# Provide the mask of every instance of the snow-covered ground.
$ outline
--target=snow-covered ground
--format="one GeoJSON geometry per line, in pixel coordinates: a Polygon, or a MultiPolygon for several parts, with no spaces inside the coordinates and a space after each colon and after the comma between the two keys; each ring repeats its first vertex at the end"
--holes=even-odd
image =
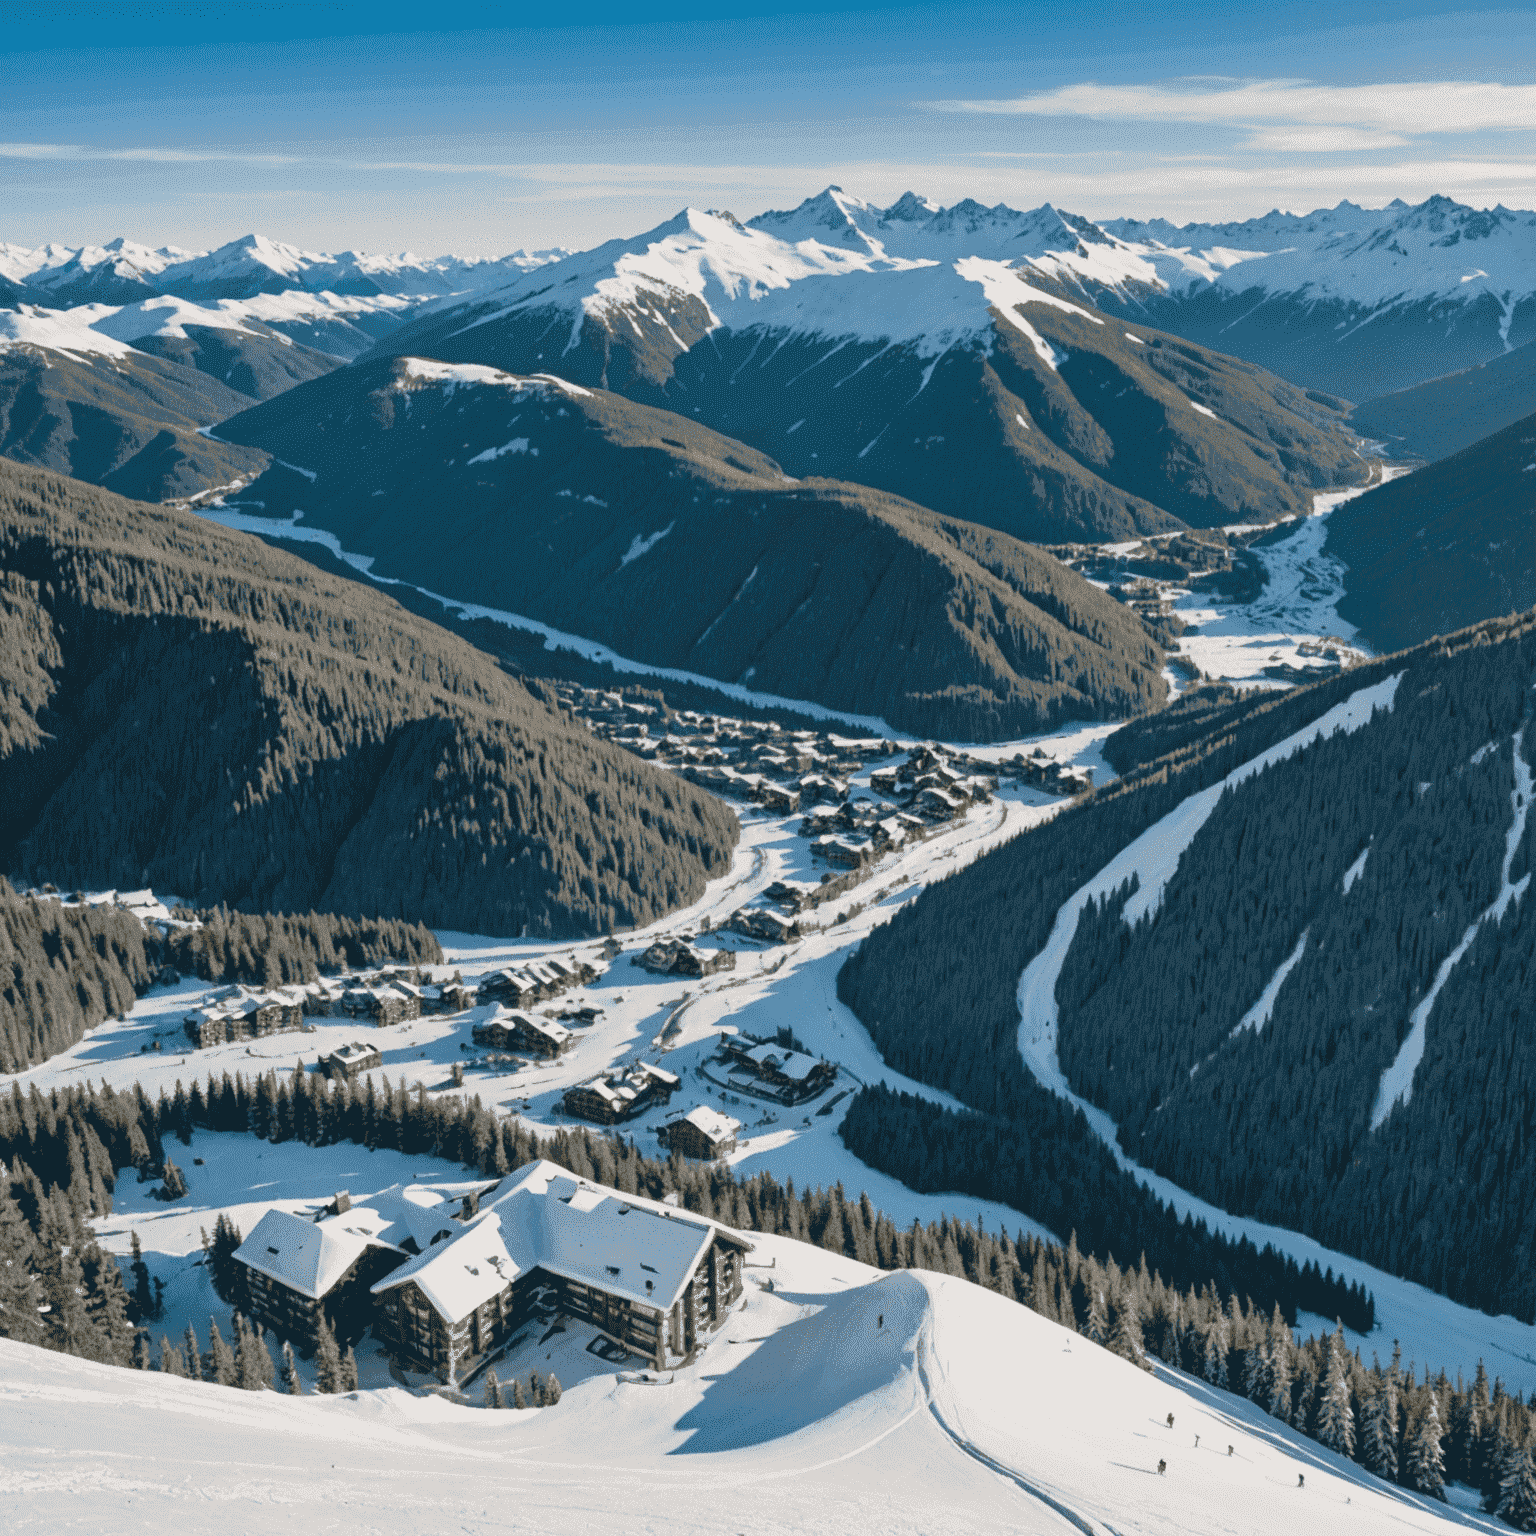
{"type": "Polygon", "coordinates": [[[1145,1374],[1039,1315],[961,1280],[913,1272],[887,1275],[790,1239],[757,1237],[743,1301],[696,1360],[662,1385],[631,1384],[585,1349],[589,1335],[576,1325],[504,1362],[502,1378],[554,1371],[566,1390],[553,1409],[493,1412],[390,1386],[332,1398],[247,1392],[122,1370],[0,1341],[0,1493],[11,1532],[63,1530],[288,1532],[309,1527],[393,1532],[563,1532],[1042,1533],[1288,1536],[1298,1528],[1374,1533],[1500,1528],[1493,1522],[1389,1487],[1238,1399],[1160,1366],[1145,1374]]]}
{"type": "MultiPolygon", "coordinates": [[[[1311,515],[1299,521],[1292,535],[1254,550],[1270,579],[1252,603],[1213,605],[1208,596],[1180,588],[1169,588],[1177,615],[1196,630],[1180,638],[1180,653],[1207,675],[1251,686],[1288,687],[1264,676],[1264,667],[1276,664],[1304,667],[1317,661],[1299,648],[1329,637],[1349,643],[1352,649],[1369,655],[1354,626],[1339,616],[1336,605],[1344,594],[1344,563],[1324,551],[1328,514],[1369,487],[1315,495],[1311,515]]],[[[1406,473],[1407,467],[1387,465],[1380,484],[1406,473]]]]}

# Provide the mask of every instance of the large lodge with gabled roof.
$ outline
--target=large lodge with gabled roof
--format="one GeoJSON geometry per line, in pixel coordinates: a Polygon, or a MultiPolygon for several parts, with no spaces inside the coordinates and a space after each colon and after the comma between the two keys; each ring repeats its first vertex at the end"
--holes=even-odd
{"type": "Polygon", "coordinates": [[[233,1256],[246,1268],[253,1317],[307,1351],[314,1346],[321,1315],[341,1338],[356,1339],[371,1321],[375,1337],[398,1365],[455,1385],[536,1317],[560,1314],[580,1318],[605,1337],[662,1370],[690,1359],[742,1292],[744,1258],[753,1246],[746,1236],[701,1215],[596,1184],[541,1160],[490,1186],[396,1186],[355,1205],[343,1194],[317,1219],[270,1210],[233,1256]]]}

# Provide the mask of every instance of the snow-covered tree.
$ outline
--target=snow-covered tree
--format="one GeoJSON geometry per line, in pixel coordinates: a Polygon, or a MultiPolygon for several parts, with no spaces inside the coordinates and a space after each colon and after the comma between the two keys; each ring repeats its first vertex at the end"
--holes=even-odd
{"type": "Polygon", "coordinates": [[[1218,1311],[1213,1322],[1207,1331],[1201,1373],[1205,1380],[1222,1389],[1226,1389],[1228,1385],[1227,1357],[1228,1353],[1228,1341],[1225,1317],[1218,1311]]]}
{"type": "Polygon", "coordinates": [[[1398,1441],[1398,1383],[1395,1363],[1366,1404],[1363,1419],[1362,1461],[1370,1471],[1389,1482],[1397,1482],[1399,1473],[1398,1441]]]}
{"type": "Polygon", "coordinates": [[[1536,1531],[1536,1455],[1528,1442],[1509,1454],[1499,1486],[1499,1496],[1495,1511],[1498,1517],[1519,1531],[1536,1531]]]}
{"type": "Polygon", "coordinates": [[[489,1368],[486,1373],[484,1384],[484,1404],[487,1409],[499,1410],[503,1407],[502,1393],[500,1384],[494,1368],[489,1368]]]}
{"type": "Polygon", "coordinates": [[[1406,1459],[1407,1480],[1410,1486],[1433,1497],[1444,1500],[1444,1464],[1441,1442],[1443,1432],[1437,1402],[1430,1391],[1427,1395],[1427,1405],[1419,1424],[1409,1442],[1406,1459]]]}
{"type": "Polygon", "coordinates": [[[1330,1341],[1328,1363],[1318,1415],[1317,1437],[1322,1444],[1344,1456],[1353,1456],[1355,1442],[1355,1427],[1347,1367],[1348,1355],[1341,1324],[1330,1341]]]}
{"type": "Polygon", "coordinates": [[[284,1392],[291,1395],[301,1395],[303,1391],[302,1382],[298,1371],[297,1364],[291,1344],[285,1341],[282,1347],[281,1386],[284,1392]]]}
{"type": "Polygon", "coordinates": [[[1110,1351],[1144,1369],[1150,1369],[1146,1356],[1140,1314],[1139,1298],[1134,1284],[1123,1284],[1117,1297],[1115,1321],[1108,1342],[1110,1351]]]}
{"type": "Polygon", "coordinates": [[[358,1390],[358,1368],[354,1348],[349,1344],[341,1360],[339,1391],[346,1393],[358,1390]]]}
{"type": "Polygon", "coordinates": [[[1101,1286],[1095,1285],[1091,1293],[1088,1312],[1083,1331],[1086,1337],[1096,1344],[1103,1345],[1107,1344],[1109,1335],[1109,1321],[1104,1294],[1101,1286]]]}

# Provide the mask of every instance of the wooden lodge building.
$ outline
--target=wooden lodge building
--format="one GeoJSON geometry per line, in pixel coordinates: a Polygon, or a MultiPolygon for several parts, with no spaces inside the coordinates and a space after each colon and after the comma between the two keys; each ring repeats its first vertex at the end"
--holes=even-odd
{"type": "Polygon", "coordinates": [[[432,1373],[452,1385],[540,1310],[575,1316],[661,1370],[691,1359],[703,1337],[715,1331],[742,1290],[744,1257],[753,1247],[745,1236],[704,1217],[579,1179],[558,1166],[543,1160],[501,1181],[459,1231],[375,1282],[375,1336],[402,1366],[432,1373]]]}
{"type": "Polygon", "coordinates": [[[370,1214],[349,1212],[318,1222],[275,1208],[267,1211],[233,1256],[245,1267],[250,1317],[309,1354],[315,1347],[322,1314],[342,1346],[360,1339],[372,1320],[370,1286],[400,1263],[404,1251],[380,1239],[370,1214]]]}
{"type": "Polygon", "coordinates": [[[715,1160],[736,1150],[738,1135],[742,1127],[740,1122],[706,1105],[700,1105],[684,1116],[663,1126],[658,1135],[659,1141],[670,1151],[686,1157],[705,1160],[715,1160]]]}
{"type": "Polygon", "coordinates": [[[612,1125],[632,1118],[659,1104],[664,1106],[680,1085],[680,1079],[676,1074],[642,1061],[629,1070],[600,1077],[567,1090],[562,1099],[562,1107],[567,1114],[599,1124],[612,1125]]]}
{"type": "Polygon", "coordinates": [[[754,1081],[731,1084],[761,1095],[770,1095],[788,1106],[804,1102],[822,1093],[835,1081],[837,1070],[833,1064],[769,1041],[759,1041],[750,1036],[733,1033],[721,1033],[720,1054],[732,1069],[747,1074],[754,1081]]]}
{"type": "Polygon", "coordinates": [[[343,1045],[328,1053],[320,1056],[318,1063],[319,1070],[330,1079],[354,1082],[362,1073],[382,1066],[382,1053],[373,1045],[355,1041],[343,1045]]]}
{"type": "Polygon", "coordinates": [[[555,1059],[571,1046],[575,1037],[564,1025],[519,1011],[509,1011],[496,1004],[486,1011],[487,1015],[472,1024],[471,1037],[474,1044],[492,1049],[517,1051],[545,1059],[555,1059]]]}

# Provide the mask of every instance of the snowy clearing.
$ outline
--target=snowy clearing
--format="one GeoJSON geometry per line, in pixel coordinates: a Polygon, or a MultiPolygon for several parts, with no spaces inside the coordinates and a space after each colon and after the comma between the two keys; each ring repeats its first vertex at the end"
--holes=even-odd
{"type": "Polygon", "coordinates": [[[789,1239],[756,1236],[745,1298],[701,1356],[657,1386],[632,1384],[583,1349],[591,1333],[574,1322],[556,1343],[527,1343],[502,1374],[555,1370],[566,1390],[555,1408],[493,1412],[393,1386],[329,1398],[246,1392],[118,1369],[0,1341],[0,1397],[7,1427],[0,1469],[10,1531],[52,1531],[83,1524],[131,1533],[164,1530],[286,1532],[312,1524],[379,1531],[730,1532],[1050,1533],[1289,1536],[1299,1525],[1371,1533],[1497,1528],[1492,1522],[1387,1486],[1236,1398],[1162,1367],[1146,1374],[1027,1309],[956,1279],[918,1272],[882,1273],[789,1239]]]}

